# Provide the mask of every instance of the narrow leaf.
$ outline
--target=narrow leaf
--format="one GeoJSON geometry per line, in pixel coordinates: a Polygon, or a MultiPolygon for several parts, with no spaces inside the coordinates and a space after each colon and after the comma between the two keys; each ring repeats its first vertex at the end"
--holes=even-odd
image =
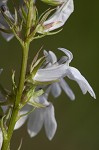
{"type": "Polygon", "coordinates": [[[51,13],[52,12],[56,9],[52,9],[50,10],[46,13],[45,14],[41,19],[39,23],[42,24],[43,24],[48,17],[51,13]]]}
{"type": "Polygon", "coordinates": [[[43,47],[44,46],[42,46],[37,53],[34,58],[31,65],[30,70],[30,74],[32,71],[33,65],[35,64],[38,58],[39,54],[43,47]]]}

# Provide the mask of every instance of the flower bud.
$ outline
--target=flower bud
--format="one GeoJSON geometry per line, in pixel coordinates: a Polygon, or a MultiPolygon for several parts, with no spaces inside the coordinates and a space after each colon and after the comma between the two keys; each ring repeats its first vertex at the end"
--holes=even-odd
{"type": "Polygon", "coordinates": [[[44,35],[44,33],[52,31],[61,27],[62,27],[70,16],[71,14],[74,10],[74,5],[73,0],[64,0],[64,3],[63,0],[60,0],[60,2],[63,2],[61,6],[57,6],[56,11],[54,14],[45,21],[44,22],[41,27],[40,27],[38,31],[39,33],[43,33],[44,35]]]}

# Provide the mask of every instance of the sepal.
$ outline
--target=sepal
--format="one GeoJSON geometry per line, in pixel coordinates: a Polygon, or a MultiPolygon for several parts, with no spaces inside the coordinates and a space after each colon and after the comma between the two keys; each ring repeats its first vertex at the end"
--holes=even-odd
{"type": "Polygon", "coordinates": [[[31,65],[30,70],[31,68],[30,73],[31,74],[27,77],[26,82],[28,82],[33,83],[33,79],[38,70],[44,62],[45,61],[45,57],[44,56],[40,58],[39,58],[35,64],[31,65]]]}
{"type": "Polygon", "coordinates": [[[23,95],[22,101],[20,107],[20,109],[26,105],[27,104],[31,105],[36,108],[45,107],[43,105],[36,101],[36,99],[44,93],[44,91],[42,89],[37,91],[35,91],[35,86],[31,85],[33,86],[27,90],[23,95]]]}
{"type": "Polygon", "coordinates": [[[15,71],[12,71],[12,83],[13,93],[16,94],[17,88],[15,80],[15,71]]]}
{"type": "Polygon", "coordinates": [[[39,24],[37,32],[39,33],[43,33],[45,28],[43,25],[45,21],[46,21],[49,16],[55,9],[49,9],[47,10],[42,14],[41,15],[39,18],[39,23],[37,24],[39,24]]]}
{"type": "Polygon", "coordinates": [[[40,0],[43,2],[49,5],[56,6],[58,6],[62,4],[62,0],[40,0]]]}

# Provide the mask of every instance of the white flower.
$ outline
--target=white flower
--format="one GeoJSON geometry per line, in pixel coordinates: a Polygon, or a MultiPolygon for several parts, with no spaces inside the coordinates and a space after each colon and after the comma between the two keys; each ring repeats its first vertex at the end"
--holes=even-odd
{"type": "MultiPolygon", "coordinates": [[[[56,12],[47,20],[44,22],[41,28],[39,28],[37,32],[39,33],[43,33],[51,31],[59,28],[63,26],[73,11],[74,9],[73,0],[63,0],[65,1],[61,1],[63,2],[62,5],[61,5],[56,8],[56,12]],[[42,28],[43,26],[43,30],[42,28]]],[[[7,5],[7,0],[2,1],[4,0],[2,0],[0,4],[1,9],[5,12],[6,16],[13,20],[12,16],[9,11],[7,5]]],[[[9,30],[9,27],[1,13],[0,11],[0,28],[7,30],[9,30]]],[[[15,35],[11,34],[5,33],[1,31],[0,31],[3,37],[8,41],[10,41],[13,37],[15,35]]],[[[20,1],[21,4],[19,5],[22,5],[23,1],[20,1]]],[[[34,2],[35,4],[35,1],[34,2]]]]}
{"type": "MultiPolygon", "coordinates": [[[[81,89],[84,95],[85,94],[87,93],[87,90],[93,98],[96,98],[95,94],[92,88],[89,84],[88,82],[81,74],[76,68],[69,66],[69,64],[73,58],[73,56],[71,52],[63,48],[59,48],[60,50],[64,52],[67,56],[64,57],[60,60],[61,61],[55,64],[49,65],[45,68],[39,69],[33,79],[34,80],[40,82],[47,82],[56,80],[60,80],[60,86],[64,89],[68,96],[72,99],[74,99],[74,95],[72,91],[66,83],[62,78],[64,77],[68,77],[68,78],[77,82],[81,89]],[[64,62],[65,60],[65,64],[64,62]]],[[[56,61],[56,59],[55,55],[51,56],[53,57],[53,61],[56,61]]],[[[57,86],[58,88],[57,89],[59,90],[59,86],[56,84],[55,88],[57,86]]],[[[52,53],[51,51],[50,53],[52,53]]]]}
{"type": "MultiPolygon", "coordinates": [[[[58,97],[61,93],[63,88],[64,91],[72,101],[73,100],[75,99],[75,96],[73,92],[67,83],[62,77],[60,80],[59,78],[59,82],[56,82],[52,84],[47,88],[46,92],[49,94],[50,91],[54,97],[58,97]]],[[[51,51],[49,51],[49,53],[46,51],[44,51],[44,55],[46,56],[46,62],[48,65],[46,67],[53,65],[55,66],[56,64],[56,66],[64,62],[69,63],[73,58],[73,57],[72,53],[68,51],[68,55],[69,59],[65,56],[64,56],[58,61],[57,62],[57,58],[55,54],[51,51]]]]}
{"type": "Polygon", "coordinates": [[[7,3],[8,0],[0,0],[0,6],[6,3],[7,3]]]}
{"type": "MultiPolygon", "coordinates": [[[[4,11],[9,18],[13,18],[12,17],[9,11],[7,5],[7,1],[9,0],[1,0],[0,3],[0,10],[1,8],[3,12],[4,11]]],[[[0,11],[0,28],[2,29],[9,30],[10,29],[2,14],[1,13],[0,11]]],[[[14,35],[12,34],[5,33],[1,31],[0,31],[3,37],[8,41],[10,41],[12,39],[14,35]]]]}
{"type": "MultiPolygon", "coordinates": [[[[43,126],[44,126],[46,134],[46,135],[50,141],[52,139],[55,133],[57,128],[57,124],[55,118],[54,112],[54,108],[52,104],[47,101],[45,96],[43,95],[41,96],[40,96],[38,100],[39,102],[40,103],[44,105],[46,105],[46,107],[42,108],[36,108],[30,115],[22,117],[16,124],[15,127],[15,129],[17,129],[23,125],[28,118],[28,132],[31,138],[32,137],[33,137],[37,135],[43,126]]],[[[24,114],[29,111],[31,110],[31,106],[28,105],[24,107],[20,112],[20,114],[24,114]]]]}
{"type": "Polygon", "coordinates": [[[43,27],[44,28],[43,31],[37,31],[43,33],[45,32],[48,32],[59,28],[63,26],[71,14],[74,10],[74,7],[73,0],[67,0],[69,1],[65,0],[64,1],[62,5],[57,7],[56,11],[49,19],[44,22],[43,27]]]}

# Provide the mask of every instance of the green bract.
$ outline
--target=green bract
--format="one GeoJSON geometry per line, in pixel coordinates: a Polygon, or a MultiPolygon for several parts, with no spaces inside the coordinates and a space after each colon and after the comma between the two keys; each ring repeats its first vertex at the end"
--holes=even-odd
{"type": "Polygon", "coordinates": [[[61,0],[40,0],[43,2],[53,6],[57,6],[63,3],[62,2],[61,0]]]}

